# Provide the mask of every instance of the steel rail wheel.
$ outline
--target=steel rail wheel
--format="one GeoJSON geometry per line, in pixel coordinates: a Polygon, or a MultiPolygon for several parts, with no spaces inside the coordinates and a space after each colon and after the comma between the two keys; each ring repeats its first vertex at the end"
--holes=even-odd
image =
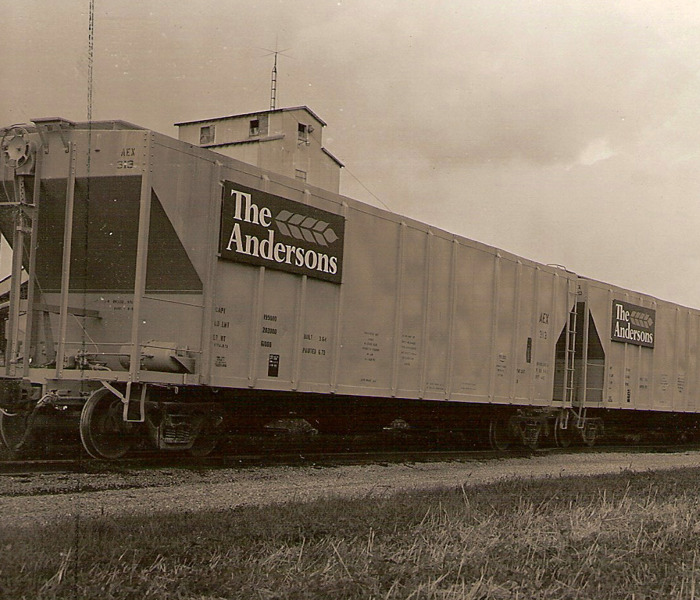
{"type": "Polygon", "coordinates": [[[10,414],[4,412],[0,412],[0,436],[5,446],[13,453],[17,452],[29,446],[31,435],[29,432],[32,420],[33,411],[20,410],[16,413],[10,414]]]}
{"type": "Polygon", "coordinates": [[[554,438],[556,446],[562,448],[568,448],[571,444],[573,440],[573,434],[571,428],[573,426],[572,419],[570,419],[566,429],[561,427],[563,420],[562,416],[560,414],[556,419],[554,425],[554,438]]]}
{"type": "Polygon", "coordinates": [[[199,458],[207,456],[213,452],[217,445],[218,440],[208,428],[206,428],[199,433],[193,444],[188,451],[190,456],[199,458]]]}
{"type": "Polygon", "coordinates": [[[220,440],[219,435],[219,426],[223,422],[223,417],[204,414],[197,414],[194,419],[199,419],[198,431],[193,444],[187,452],[194,457],[203,457],[207,456],[213,452],[217,446],[220,440]]]}
{"type": "Polygon", "coordinates": [[[88,399],[81,412],[80,427],[80,435],[84,448],[92,457],[100,459],[115,459],[123,457],[130,450],[132,439],[129,425],[123,421],[123,404],[121,400],[105,387],[94,392],[88,399]]]}
{"type": "Polygon", "coordinates": [[[489,422],[489,442],[492,449],[499,451],[507,451],[513,441],[513,436],[511,430],[509,418],[495,417],[489,422]]]}

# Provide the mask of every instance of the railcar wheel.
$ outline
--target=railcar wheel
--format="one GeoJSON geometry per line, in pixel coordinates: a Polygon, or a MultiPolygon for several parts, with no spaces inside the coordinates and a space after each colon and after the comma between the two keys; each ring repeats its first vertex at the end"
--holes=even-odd
{"type": "Polygon", "coordinates": [[[217,442],[216,438],[210,435],[204,433],[199,435],[188,452],[193,457],[205,457],[212,453],[217,446],[217,442]]]}
{"type": "Polygon", "coordinates": [[[130,449],[132,441],[128,424],[123,421],[123,402],[108,389],[104,388],[93,393],[88,399],[81,412],[80,427],[80,434],[83,445],[86,450],[92,457],[100,459],[115,459],[123,457],[130,449]]]}
{"type": "Polygon", "coordinates": [[[209,423],[205,420],[192,446],[189,448],[188,453],[193,457],[205,457],[212,453],[216,447],[218,442],[218,439],[215,432],[209,423]]]}
{"type": "Polygon", "coordinates": [[[507,451],[513,440],[509,419],[500,417],[495,417],[490,421],[489,428],[489,441],[492,449],[499,451],[507,451]]]}
{"type": "Polygon", "coordinates": [[[22,410],[13,414],[9,414],[4,412],[0,412],[0,436],[5,446],[13,453],[15,453],[27,448],[30,444],[31,439],[31,435],[28,431],[31,425],[32,417],[32,412],[22,410]]]}
{"type": "Polygon", "coordinates": [[[561,416],[557,416],[554,426],[554,438],[556,446],[562,448],[568,448],[572,442],[571,422],[567,424],[567,428],[563,429],[561,426],[563,420],[561,416]]]}

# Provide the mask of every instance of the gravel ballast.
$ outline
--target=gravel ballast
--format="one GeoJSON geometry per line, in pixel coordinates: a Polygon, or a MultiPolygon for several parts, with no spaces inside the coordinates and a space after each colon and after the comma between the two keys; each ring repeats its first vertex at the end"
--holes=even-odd
{"type": "Polygon", "coordinates": [[[325,497],[370,498],[386,496],[396,492],[476,485],[514,478],[541,478],[686,468],[700,466],[700,450],[674,453],[610,453],[560,454],[486,460],[339,466],[288,466],[194,470],[175,467],[157,470],[130,470],[126,472],[99,474],[81,473],[4,475],[0,477],[0,511],[6,525],[33,525],[74,518],[147,514],[157,515],[161,512],[189,512],[232,509],[243,506],[290,502],[304,502],[325,497]]]}

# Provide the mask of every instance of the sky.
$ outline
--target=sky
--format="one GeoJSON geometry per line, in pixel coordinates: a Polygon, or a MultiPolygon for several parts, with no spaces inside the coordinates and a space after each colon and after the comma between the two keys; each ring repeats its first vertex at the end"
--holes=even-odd
{"type": "MultiPolygon", "coordinates": [[[[700,5],[697,1],[645,0],[516,0],[255,0],[95,0],[92,105],[93,119],[121,119],[177,137],[176,122],[269,109],[272,50],[283,50],[278,63],[277,107],[306,105],[325,120],[324,145],[346,165],[340,182],[344,194],[545,264],[559,264],[580,274],[700,309],[700,5]]],[[[0,38],[0,126],[29,122],[32,118],[58,116],[83,122],[88,115],[89,0],[27,0],[2,4],[3,34],[0,38]]]]}

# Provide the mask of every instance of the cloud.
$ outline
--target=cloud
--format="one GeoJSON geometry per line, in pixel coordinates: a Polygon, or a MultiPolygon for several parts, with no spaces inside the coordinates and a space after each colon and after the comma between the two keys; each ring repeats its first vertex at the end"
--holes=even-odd
{"type": "Polygon", "coordinates": [[[340,64],[343,56],[352,56],[332,83],[333,93],[362,116],[371,140],[393,140],[398,147],[418,143],[428,159],[435,163],[456,162],[464,164],[526,162],[542,164],[574,162],[594,140],[606,138],[612,147],[634,143],[644,130],[657,127],[674,114],[674,98],[686,85],[691,67],[671,51],[666,40],[627,20],[622,13],[598,10],[595,5],[554,2],[523,2],[515,3],[468,3],[458,9],[433,12],[418,21],[415,13],[404,14],[396,4],[386,3],[362,20],[347,14],[330,23],[324,34],[307,41],[309,52],[319,56],[319,73],[327,63],[340,64]]]}
{"type": "Polygon", "coordinates": [[[578,163],[583,165],[590,166],[600,161],[605,160],[615,155],[615,153],[611,148],[607,138],[598,138],[591,141],[580,153],[578,157],[578,163]]]}

